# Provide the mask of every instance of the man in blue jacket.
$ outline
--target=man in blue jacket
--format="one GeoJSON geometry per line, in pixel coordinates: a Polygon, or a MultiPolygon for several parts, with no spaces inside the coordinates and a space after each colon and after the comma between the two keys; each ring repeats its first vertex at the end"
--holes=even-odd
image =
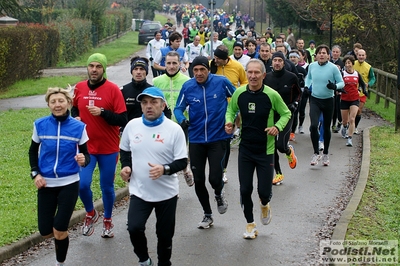
{"type": "Polygon", "coordinates": [[[205,182],[206,177],[205,170],[206,162],[208,159],[209,167],[209,182],[214,190],[218,211],[221,215],[227,211],[228,205],[223,192],[224,183],[222,179],[226,141],[229,136],[225,131],[224,127],[225,123],[225,115],[228,103],[227,98],[231,97],[235,89],[231,82],[223,76],[216,75],[209,73],[209,63],[207,58],[203,56],[197,56],[192,63],[194,77],[183,84],[174,111],[175,118],[184,130],[188,127],[189,139],[189,156],[191,160],[191,166],[194,176],[196,194],[203,208],[204,214],[203,220],[198,224],[198,228],[202,229],[206,229],[213,225],[212,211],[210,205],[209,196],[205,182]],[[189,121],[183,114],[188,107],[189,121]]]}

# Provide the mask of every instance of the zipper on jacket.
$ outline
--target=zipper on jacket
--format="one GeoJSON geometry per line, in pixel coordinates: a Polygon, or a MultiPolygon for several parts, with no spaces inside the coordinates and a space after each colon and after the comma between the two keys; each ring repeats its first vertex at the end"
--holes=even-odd
{"type": "Polygon", "coordinates": [[[206,87],[202,86],[203,90],[204,105],[204,109],[206,117],[205,122],[205,141],[208,142],[207,128],[208,120],[207,106],[206,97],[206,93],[205,88],[206,87]]]}
{"type": "Polygon", "coordinates": [[[56,177],[57,179],[58,177],[58,175],[56,171],[58,165],[59,155],[59,150],[60,134],[61,126],[61,122],[58,122],[57,137],[56,155],[56,158],[53,170],[56,177]]]}

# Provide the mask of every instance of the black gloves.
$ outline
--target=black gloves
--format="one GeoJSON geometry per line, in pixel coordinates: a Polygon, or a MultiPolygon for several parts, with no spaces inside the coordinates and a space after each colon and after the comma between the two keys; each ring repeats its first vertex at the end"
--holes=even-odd
{"type": "Polygon", "coordinates": [[[288,107],[291,112],[295,112],[297,110],[298,104],[299,103],[296,102],[289,104],[288,107]]]}
{"type": "Polygon", "coordinates": [[[152,61],[154,60],[153,57],[150,57],[149,60],[152,61]]]}
{"type": "Polygon", "coordinates": [[[348,93],[343,89],[345,88],[340,88],[342,89],[336,89],[336,93],[337,92],[345,94],[348,93]]]}
{"type": "Polygon", "coordinates": [[[328,81],[328,85],[327,83],[326,87],[331,90],[336,90],[337,87],[336,84],[332,83],[329,79],[328,81]]]}
{"type": "Polygon", "coordinates": [[[185,130],[189,127],[190,123],[188,120],[184,119],[180,124],[181,128],[184,130],[185,130]]]}
{"type": "Polygon", "coordinates": [[[305,96],[309,96],[311,93],[308,87],[304,87],[303,91],[303,95],[305,96]]]}
{"type": "Polygon", "coordinates": [[[366,90],[364,90],[363,93],[367,98],[369,95],[368,91],[366,90]]]}

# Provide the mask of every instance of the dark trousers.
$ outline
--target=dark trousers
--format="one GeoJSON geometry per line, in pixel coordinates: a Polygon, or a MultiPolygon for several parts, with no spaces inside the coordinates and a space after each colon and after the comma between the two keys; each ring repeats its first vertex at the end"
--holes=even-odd
{"type": "Polygon", "coordinates": [[[299,114],[299,126],[303,126],[303,125],[305,118],[305,109],[307,104],[308,98],[309,100],[309,95],[303,93],[301,97],[301,99],[298,110],[299,114]]]}
{"type": "Polygon", "coordinates": [[[333,118],[332,121],[333,122],[332,125],[335,126],[337,121],[341,123],[342,121],[340,105],[341,100],[341,96],[339,95],[335,95],[334,100],[335,101],[334,104],[333,118]]]}
{"type": "Polygon", "coordinates": [[[242,207],[247,223],[251,223],[254,222],[252,194],[253,188],[253,178],[254,170],[256,170],[257,176],[257,191],[262,204],[265,205],[272,199],[272,183],[274,172],[274,154],[267,155],[266,153],[255,154],[248,150],[242,146],[239,146],[238,167],[239,172],[240,194],[240,199],[242,207]]]}
{"type": "Polygon", "coordinates": [[[189,155],[191,162],[191,167],[194,177],[196,194],[203,208],[204,214],[212,214],[209,198],[209,194],[205,182],[206,179],[205,170],[207,159],[209,166],[209,181],[214,191],[215,195],[221,195],[224,184],[222,179],[226,146],[226,139],[214,142],[201,144],[191,143],[189,141],[189,155]]]}
{"type": "Polygon", "coordinates": [[[281,130],[276,138],[275,147],[275,148],[274,164],[275,172],[278,173],[282,174],[281,168],[280,168],[278,151],[281,153],[288,154],[289,150],[288,141],[289,143],[290,134],[292,126],[292,123],[294,118],[292,112],[292,115],[290,119],[282,131],[281,130]]]}
{"type": "Polygon", "coordinates": [[[158,202],[147,202],[131,194],[130,199],[130,203],[128,213],[128,229],[132,245],[133,245],[135,254],[139,257],[139,261],[142,262],[148,260],[149,256],[148,254],[147,239],[145,235],[145,225],[153,209],[155,209],[155,213],[157,221],[156,224],[156,232],[158,240],[157,246],[158,262],[158,266],[167,266],[172,265],[170,260],[172,252],[172,239],[174,235],[177,203],[177,196],[170,199],[158,202]]]}
{"type": "Polygon", "coordinates": [[[333,112],[334,106],[334,98],[322,99],[316,98],[310,95],[310,123],[311,121],[310,130],[310,134],[313,147],[314,151],[314,155],[319,153],[319,129],[318,131],[319,118],[322,112],[323,119],[324,139],[324,149],[323,154],[329,154],[329,148],[331,136],[331,131],[330,127],[332,119],[333,112]]]}
{"type": "Polygon", "coordinates": [[[57,187],[46,187],[42,188],[37,191],[38,201],[38,223],[39,231],[42,236],[45,236],[53,233],[53,228],[59,231],[67,231],[70,219],[74,210],[77,200],[79,192],[79,181],[70,184],[65,186],[57,187]]]}
{"type": "Polygon", "coordinates": [[[152,73],[154,78],[160,76],[161,75],[160,71],[156,69],[152,66],[151,65],[152,73]]]}

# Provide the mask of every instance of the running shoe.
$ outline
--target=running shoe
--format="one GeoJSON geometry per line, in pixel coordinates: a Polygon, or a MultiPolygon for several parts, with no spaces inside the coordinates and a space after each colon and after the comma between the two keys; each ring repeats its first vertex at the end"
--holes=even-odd
{"type": "Polygon", "coordinates": [[[304,130],[303,126],[299,126],[298,129],[298,130],[300,134],[304,134],[304,130]]]}
{"type": "Polygon", "coordinates": [[[102,233],[101,237],[104,238],[112,238],[114,237],[113,228],[114,226],[112,222],[112,219],[105,219],[107,218],[103,219],[103,226],[102,233]]]}
{"type": "Polygon", "coordinates": [[[294,149],[292,145],[287,146],[289,147],[290,151],[291,151],[289,155],[286,155],[286,157],[287,157],[290,168],[292,169],[296,168],[297,164],[297,158],[295,154],[294,149]]]}
{"type": "Polygon", "coordinates": [[[228,207],[228,203],[224,195],[224,192],[222,192],[220,196],[215,196],[215,199],[217,203],[218,212],[221,214],[223,214],[227,211],[228,207]]]}
{"type": "Polygon", "coordinates": [[[184,171],[184,177],[187,185],[190,187],[194,185],[194,181],[193,172],[191,170],[189,166],[187,166],[187,167],[184,171]]]}
{"type": "Polygon", "coordinates": [[[328,166],[330,164],[329,157],[327,154],[324,154],[322,157],[322,161],[324,166],[328,166]]]}
{"type": "Polygon", "coordinates": [[[290,133],[290,136],[289,141],[295,141],[295,133],[290,133]]]}
{"type": "Polygon", "coordinates": [[[346,138],[347,136],[347,127],[346,127],[343,125],[341,130],[341,134],[343,138],[346,138]]]}
{"type": "Polygon", "coordinates": [[[281,185],[281,182],[282,184],[284,178],[283,174],[276,174],[274,178],[273,179],[272,184],[275,185],[281,185]]]}
{"type": "Polygon", "coordinates": [[[347,141],[346,146],[351,147],[353,146],[352,142],[352,138],[348,138],[347,141]]]}
{"type": "Polygon", "coordinates": [[[206,229],[210,228],[213,224],[213,218],[210,216],[204,216],[202,221],[198,224],[198,228],[201,229],[206,229]]]}
{"type": "Polygon", "coordinates": [[[319,151],[323,151],[324,149],[324,142],[323,141],[319,141],[319,151]]]}
{"type": "Polygon", "coordinates": [[[355,135],[359,135],[360,133],[357,128],[355,128],[354,133],[355,135]]]}
{"type": "Polygon", "coordinates": [[[271,221],[272,217],[270,205],[268,202],[264,207],[260,201],[261,216],[260,214],[261,222],[264,225],[268,225],[271,221]]]}
{"type": "Polygon", "coordinates": [[[224,170],[223,175],[223,182],[226,183],[228,182],[228,179],[226,174],[226,170],[224,170]]]}
{"type": "Polygon", "coordinates": [[[309,164],[313,165],[317,165],[319,160],[321,159],[320,155],[319,154],[315,154],[312,156],[311,163],[309,164]]]}
{"type": "Polygon", "coordinates": [[[152,260],[149,258],[148,260],[143,262],[139,262],[139,266],[153,266],[152,260]]]}
{"type": "Polygon", "coordinates": [[[83,227],[82,225],[81,231],[84,236],[90,236],[93,234],[94,230],[94,224],[98,221],[99,217],[99,215],[96,209],[94,209],[94,215],[90,215],[89,213],[86,213],[86,218],[85,216],[83,227]]]}
{"type": "Polygon", "coordinates": [[[246,226],[246,230],[244,234],[243,233],[243,238],[246,239],[255,239],[257,237],[258,233],[256,226],[257,225],[253,222],[254,223],[248,223],[246,226]]]}

